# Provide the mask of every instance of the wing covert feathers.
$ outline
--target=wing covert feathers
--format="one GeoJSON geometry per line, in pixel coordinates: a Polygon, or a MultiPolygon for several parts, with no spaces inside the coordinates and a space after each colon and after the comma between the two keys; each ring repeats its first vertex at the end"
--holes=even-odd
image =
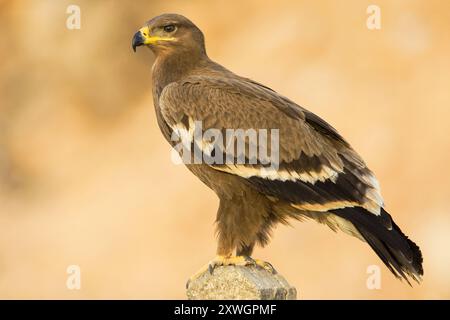
{"type": "MultiPolygon", "coordinates": [[[[279,167],[275,170],[261,164],[264,159],[257,158],[255,162],[247,161],[243,164],[229,163],[210,165],[213,169],[242,177],[261,193],[290,202],[293,207],[303,210],[326,211],[346,207],[361,206],[373,214],[379,214],[383,203],[377,180],[359,156],[339,134],[336,130],[320,118],[273,91],[263,86],[245,79],[204,77],[196,76],[179,83],[171,83],[163,91],[159,100],[163,117],[170,127],[188,136],[186,140],[195,143],[204,155],[209,156],[214,148],[212,141],[195,141],[193,135],[195,123],[201,121],[202,131],[212,128],[224,131],[229,128],[240,129],[279,129],[279,167]]],[[[269,144],[268,153],[272,150],[269,144]]]]}

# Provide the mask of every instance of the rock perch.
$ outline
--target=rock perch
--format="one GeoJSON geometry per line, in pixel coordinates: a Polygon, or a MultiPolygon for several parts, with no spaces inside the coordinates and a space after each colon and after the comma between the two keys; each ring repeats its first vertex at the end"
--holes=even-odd
{"type": "Polygon", "coordinates": [[[236,299],[249,300],[295,300],[297,295],[296,288],[292,286],[279,274],[273,274],[262,268],[254,266],[221,266],[214,269],[212,276],[207,270],[200,277],[190,283],[187,289],[187,297],[191,300],[232,300],[236,299]]]}

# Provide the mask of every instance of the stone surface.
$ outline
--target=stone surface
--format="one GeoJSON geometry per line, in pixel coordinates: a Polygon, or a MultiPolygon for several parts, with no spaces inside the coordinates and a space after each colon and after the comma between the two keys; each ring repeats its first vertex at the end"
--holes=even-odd
{"type": "Polygon", "coordinates": [[[200,277],[190,283],[187,289],[187,297],[191,300],[204,300],[239,299],[246,300],[250,299],[257,300],[295,300],[297,293],[295,287],[289,285],[287,281],[279,274],[273,274],[262,268],[253,266],[220,266],[215,269],[212,275],[207,271],[203,273],[200,277]]]}

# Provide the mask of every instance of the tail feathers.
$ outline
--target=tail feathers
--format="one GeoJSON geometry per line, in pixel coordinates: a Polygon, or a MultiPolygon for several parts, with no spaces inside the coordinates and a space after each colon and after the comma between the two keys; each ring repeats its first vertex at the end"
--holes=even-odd
{"type": "Polygon", "coordinates": [[[351,222],[362,237],[372,248],[388,268],[397,278],[404,279],[411,285],[408,276],[419,283],[423,274],[422,262],[423,262],[422,254],[418,246],[405,235],[395,223],[387,212],[381,208],[381,214],[378,216],[371,213],[360,207],[353,207],[330,211],[334,214],[351,222]]]}

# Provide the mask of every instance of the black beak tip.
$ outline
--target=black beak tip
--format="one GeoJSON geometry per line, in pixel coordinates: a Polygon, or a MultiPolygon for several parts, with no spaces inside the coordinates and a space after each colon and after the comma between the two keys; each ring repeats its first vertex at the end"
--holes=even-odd
{"type": "Polygon", "coordinates": [[[144,40],[142,36],[141,31],[140,33],[139,31],[135,33],[132,40],[132,48],[135,53],[136,51],[136,47],[141,46],[144,44],[144,40]]]}

